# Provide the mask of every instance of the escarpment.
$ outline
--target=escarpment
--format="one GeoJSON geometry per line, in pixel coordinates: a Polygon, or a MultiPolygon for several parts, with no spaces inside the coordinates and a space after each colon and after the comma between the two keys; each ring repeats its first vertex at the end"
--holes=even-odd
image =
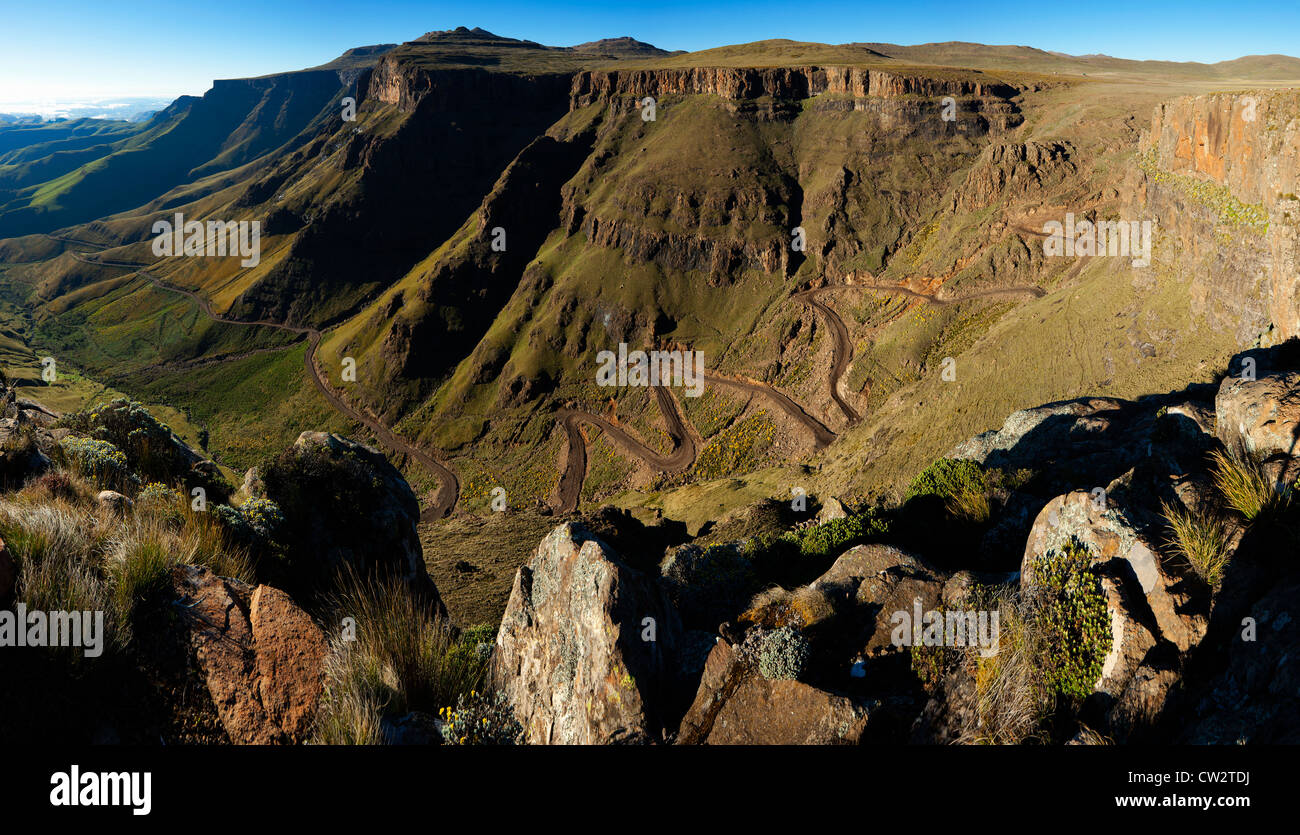
{"type": "Polygon", "coordinates": [[[1156,220],[1156,250],[1162,261],[1191,278],[1190,302],[1194,311],[1204,313],[1213,327],[1229,330],[1244,344],[1260,338],[1277,342],[1300,334],[1300,122],[1296,117],[1300,95],[1293,91],[1259,91],[1248,93],[1184,97],[1154,108],[1150,129],[1141,136],[1138,165],[1131,181],[1133,213],[1156,220]]]}
{"type": "Polygon", "coordinates": [[[806,98],[824,93],[890,98],[905,96],[971,96],[1010,99],[1019,91],[1001,82],[966,79],[937,78],[918,75],[910,76],[853,67],[809,67],[750,68],[710,67],[669,69],[586,71],[575,74],[570,92],[571,108],[582,107],[596,101],[648,95],[678,94],[685,95],[709,94],[731,99],[751,99],[767,96],[778,98],[806,98]]]}

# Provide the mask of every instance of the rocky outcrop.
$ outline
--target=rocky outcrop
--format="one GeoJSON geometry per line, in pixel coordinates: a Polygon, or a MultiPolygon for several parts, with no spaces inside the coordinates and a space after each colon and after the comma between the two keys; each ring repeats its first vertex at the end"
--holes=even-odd
{"type": "Polygon", "coordinates": [[[708,657],[697,695],[682,722],[676,742],[681,744],[744,745],[787,745],[854,744],[860,742],[866,729],[869,717],[867,709],[847,697],[833,694],[796,680],[763,678],[749,659],[725,639],[720,639],[708,657]]]}
{"type": "Polygon", "coordinates": [[[247,479],[245,487],[278,503],[285,517],[282,539],[290,545],[288,578],[304,588],[329,582],[336,572],[348,570],[363,578],[381,574],[401,579],[440,612],[446,614],[438,593],[427,573],[417,527],[420,513],[414,492],[398,470],[379,451],[334,433],[303,431],[292,447],[261,472],[261,479],[247,479]]]}
{"type": "Polygon", "coordinates": [[[1101,499],[1081,490],[1050,501],[1034,522],[1021,566],[1021,592],[1026,595],[1036,584],[1034,560],[1074,540],[1087,546],[1100,581],[1110,619],[1111,645],[1104,659],[1092,702],[1100,717],[1097,721],[1117,740],[1124,741],[1130,734],[1147,730],[1158,721],[1175,684],[1180,680],[1190,652],[1196,649],[1206,634],[1210,609],[1210,591],[1186,569],[1177,569],[1162,559],[1139,510],[1119,508],[1111,499],[1101,499]]]}
{"type": "Polygon", "coordinates": [[[1040,193],[1047,188],[1058,184],[1077,170],[1072,160],[1073,148],[1069,143],[1029,141],[1021,143],[996,143],[989,146],[970,170],[964,182],[953,195],[946,210],[952,212],[972,212],[981,210],[1009,196],[1028,198],[1040,193]]]}
{"type": "Polygon", "coordinates": [[[681,632],[676,614],[655,581],[622,563],[606,545],[572,522],[558,526],[542,541],[530,562],[518,571],[496,641],[491,664],[492,683],[509,701],[531,744],[589,744],[650,742],[660,739],[673,698],[681,632]]]}
{"type": "Polygon", "coordinates": [[[319,627],[281,591],[264,585],[255,587],[215,575],[205,567],[183,566],[173,570],[173,584],[194,657],[225,731],[236,744],[290,744],[304,740],[309,732],[323,687],[323,665],[328,648],[319,627]]]}
{"type": "Polygon", "coordinates": [[[1241,447],[1263,458],[1278,454],[1290,456],[1300,455],[1300,371],[1262,373],[1256,380],[1231,374],[1223,379],[1215,400],[1216,434],[1229,449],[1241,447]]]}
{"type": "Polygon", "coordinates": [[[496,72],[476,68],[444,69],[423,67],[403,54],[389,54],[380,60],[370,75],[362,80],[362,97],[393,105],[403,111],[412,112],[422,105],[432,110],[451,111],[483,108],[489,101],[493,106],[520,107],[539,110],[562,107],[570,81],[567,73],[530,75],[496,72]]]}

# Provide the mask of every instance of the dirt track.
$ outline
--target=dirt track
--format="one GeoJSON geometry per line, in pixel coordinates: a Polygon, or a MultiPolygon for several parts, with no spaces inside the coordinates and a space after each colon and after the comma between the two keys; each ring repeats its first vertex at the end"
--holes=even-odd
{"type": "Polygon", "coordinates": [[[586,423],[596,426],[606,433],[612,441],[630,453],[644,460],[656,469],[666,472],[682,472],[694,463],[698,453],[694,435],[688,428],[686,420],[671,393],[665,387],[655,386],[653,390],[660,410],[675,445],[671,453],[665,455],[643,444],[621,427],[599,416],[581,410],[563,409],[556,414],[567,434],[567,451],[564,469],[556,489],[554,505],[559,513],[576,512],[587,468],[586,440],[579,424],[586,423]]]}
{"type": "Polygon", "coordinates": [[[861,416],[842,396],[839,389],[839,384],[852,358],[853,348],[850,331],[835,310],[817,299],[818,295],[834,288],[820,288],[795,294],[795,298],[803,300],[823,316],[831,330],[833,341],[833,359],[828,381],[831,397],[844,413],[851,425],[861,421],[861,416]]]}
{"type": "MultiPolygon", "coordinates": [[[[432,504],[421,513],[422,520],[440,519],[450,514],[458,499],[460,486],[456,475],[444,464],[399,436],[375,418],[346,403],[327,384],[315,360],[322,334],[319,330],[266,320],[245,320],[221,316],[213,311],[208,301],[193,291],[167,284],[148,271],[148,264],[88,258],[85,254],[68,250],[76,259],[92,265],[132,269],[159,289],[181,295],[194,302],[204,314],[213,321],[232,325],[268,327],[307,337],[308,343],[305,355],[305,369],[318,390],[330,405],[342,414],[370,429],[381,442],[395,453],[413,458],[436,475],[439,485],[432,504]]],[[[104,249],[107,245],[46,235],[53,240],[104,249]]]]}

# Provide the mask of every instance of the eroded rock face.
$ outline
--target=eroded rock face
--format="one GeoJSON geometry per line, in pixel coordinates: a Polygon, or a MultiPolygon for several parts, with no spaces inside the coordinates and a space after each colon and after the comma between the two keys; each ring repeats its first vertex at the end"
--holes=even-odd
{"type": "Polygon", "coordinates": [[[1300,372],[1278,372],[1260,375],[1255,381],[1231,375],[1224,378],[1215,401],[1216,433],[1222,442],[1231,448],[1242,445],[1250,451],[1265,457],[1276,454],[1295,456],[1300,453],[1300,372]]]}
{"type": "Polygon", "coordinates": [[[1130,217],[1154,217],[1160,234],[1181,242],[1174,250],[1174,268],[1190,279],[1188,291],[1191,312],[1205,317],[1210,327],[1233,334],[1242,345],[1265,333],[1281,341],[1300,334],[1300,275],[1295,268],[1300,247],[1300,134],[1294,119],[1300,96],[1292,90],[1257,90],[1182,97],[1156,106],[1139,146],[1140,173],[1127,185],[1133,195],[1130,217]]]}
{"type": "Polygon", "coordinates": [[[491,668],[492,682],[508,699],[531,744],[594,744],[655,741],[662,733],[679,661],[681,626],[664,593],[651,578],[623,564],[606,545],[575,523],[564,523],[544,538],[529,564],[518,571],[496,641],[491,668]],[[655,641],[642,640],[653,625],[655,641]]]}
{"type": "Polygon", "coordinates": [[[180,566],[173,572],[173,582],[198,666],[225,731],[235,744],[281,744],[301,742],[310,730],[323,686],[323,665],[327,650],[326,640],[310,617],[281,591],[264,585],[255,587],[215,575],[206,567],[180,566]]]}
{"type": "Polygon", "coordinates": [[[868,710],[847,697],[834,694],[795,680],[767,680],[726,639],[720,639],[709,655],[696,697],[682,722],[677,739],[677,744],[762,745],[854,744],[860,741],[868,723],[868,710]]]}

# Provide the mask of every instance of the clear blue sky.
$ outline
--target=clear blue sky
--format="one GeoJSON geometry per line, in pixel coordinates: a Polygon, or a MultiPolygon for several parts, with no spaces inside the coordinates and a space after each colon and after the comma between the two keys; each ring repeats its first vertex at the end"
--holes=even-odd
{"type": "Polygon", "coordinates": [[[250,76],[320,64],[353,46],[410,40],[429,30],[479,26],[499,34],[563,46],[604,37],[629,35],[667,49],[694,49],[778,37],[831,43],[873,41],[909,44],[953,40],[1026,45],[1076,54],[1103,53],[1134,59],[1217,61],[1253,54],[1300,52],[1300,2],[1293,0],[1099,0],[1081,3],[972,0],[735,1],[595,2],[591,0],[428,2],[412,0],[225,0],[211,3],[145,0],[0,0],[0,101],[89,96],[202,94],[213,78],[250,76]]]}

